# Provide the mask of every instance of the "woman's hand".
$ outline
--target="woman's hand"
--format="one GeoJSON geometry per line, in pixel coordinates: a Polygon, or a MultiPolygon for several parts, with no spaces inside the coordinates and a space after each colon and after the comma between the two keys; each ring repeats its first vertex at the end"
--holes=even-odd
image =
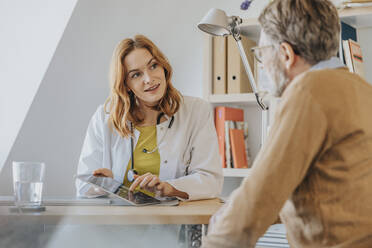
{"type": "Polygon", "coordinates": [[[138,175],[134,175],[135,180],[132,184],[130,188],[131,191],[134,191],[137,187],[138,186],[142,189],[152,192],[160,191],[161,196],[168,196],[172,193],[174,188],[169,184],[165,182],[160,181],[160,180],[157,176],[150,173],[146,173],[146,174],[140,176],[138,175]]]}
{"type": "Polygon", "coordinates": [[[108,177],[113,178],[113,174],[111,170],[106,168],[102,168],[95,170],[93,173],[94,176],[101,177],[108,177]]]}
{"type": "Polygon", "coordinates": [[[150,173],[146,173],[146,174],[139,176],[140,175],[135,175],[135,180],[132,184],[130,188],[131,192],[132,190],[133,192],[138,185],[141,189],[144,189],[151,192],[159,192],[162,197],[168,196],[169,197],[177,196],[186,199],[188,198],[188,194],[184,192],[176,190],[172,185],[168,184],[170,183],[160,181],[160,180],[157,176],[150,173]]]}

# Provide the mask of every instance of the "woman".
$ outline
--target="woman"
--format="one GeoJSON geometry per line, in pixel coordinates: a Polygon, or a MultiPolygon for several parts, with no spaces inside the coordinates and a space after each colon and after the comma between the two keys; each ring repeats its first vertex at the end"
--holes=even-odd
{"type": "MultiPolygon", "coordinates": [[[[78,169],[78,174],[94,173],[94,175],[110,177],[122,182],[132,190],[138,187],[155,193],[162,196],[177,197],[184,200],[192,200],[216,197],[221,191],[223,179],[218,153],[217,139],[213,122],[213,116],[208,103],[198,98],[182,96],[171,84],[172,69],[166,58],[156,46],[148,39],[140,34],[131,39],[125,39],[118,44],[113,55],[110,75],[111,87],[111,93],[104,106],[99,107],[90,122],[80,158],[78,169]]],[[[76,184],[78,196],[93,196],[102,194],[89,185],[77,180],[76,184]]]]}

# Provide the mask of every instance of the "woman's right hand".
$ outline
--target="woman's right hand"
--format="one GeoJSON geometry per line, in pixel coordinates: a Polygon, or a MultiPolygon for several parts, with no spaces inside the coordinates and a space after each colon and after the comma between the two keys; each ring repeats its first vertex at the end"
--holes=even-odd
{"type": "Polygon", "coordinates": [[[94,171],[93,170],[93,175],[99,177],[108,177],[113,178],[113,174],[111,170],[106,168],[101,168],[99,169],[98,169],[94,171]]]}

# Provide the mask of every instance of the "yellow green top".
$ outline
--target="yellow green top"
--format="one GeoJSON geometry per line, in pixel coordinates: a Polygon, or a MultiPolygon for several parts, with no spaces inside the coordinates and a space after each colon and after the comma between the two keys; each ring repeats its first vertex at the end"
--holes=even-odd
{"type": "MultiPolygon", "coordinates": [[[[151,151],[157,147],[157,133],[156,126],[146,126],[142,127],[135,127],[140,133],[140,135],[134,150],[134,168],[138,173],[138,175],[142,175],[149,172],[155,175],[159,176],[160,166],[160,155],[158,149],[152,153],[144,153],[142,149],[146,149],[147,151],[151,151]]],[[[128,181],[127,176],[128,171],[131,167],[131,160],[129,160],[126,171],[124,179],[124,185],[128,187],[133,183],[128,181]]],[[[144,190],[140,190],[145,193],[153,196],[154,194],[144,190]]]]}

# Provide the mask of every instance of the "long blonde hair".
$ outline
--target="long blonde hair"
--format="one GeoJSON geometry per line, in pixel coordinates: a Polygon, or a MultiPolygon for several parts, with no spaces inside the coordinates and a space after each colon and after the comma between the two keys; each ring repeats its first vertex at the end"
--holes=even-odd
{"type": "Polygon", "coordinates": [[[124,60],[127,55],[135,49],[140,48],[144,48],[148,50],[156,60],[164,69],[166,84],[166,89],[164,95],[157,105],[152,108],[170,116],[174,115],[179,109],[182,98],[181,94],[173,86],[171,82],[172,72],[172,68],[167,59],[151,40],[142,35],[136,35],[133,40],[129,38],[121,41],[116,47],[112,57],[110,69],[110,78],[109,76],[111,92],[110,95],[106,101],[104,107],[105,111],[109,113],[109,122],[110,128],[115,128],[118,133],[123,137],[128,137],[133,135],[129,122],[135,126],[142,123],[144,121],[144,117],[139,108],[134,93],[129,90],[126,80],[127,78],[127,70],[124,65],[124,60]]]}

